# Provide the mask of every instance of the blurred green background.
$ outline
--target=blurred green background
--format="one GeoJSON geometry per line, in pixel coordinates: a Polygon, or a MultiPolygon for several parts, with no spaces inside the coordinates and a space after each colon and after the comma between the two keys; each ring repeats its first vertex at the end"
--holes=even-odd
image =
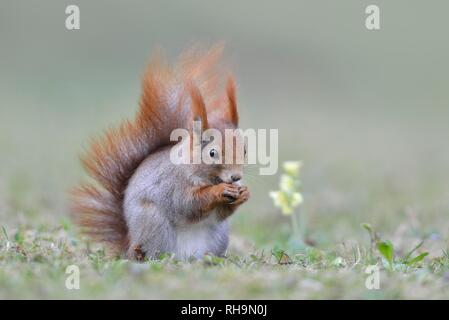
{"type": "MultiPolygon", "coordinates": [[[[172,60],[183,50],[198,43],[208,46],[221,41],[226,41],[225,60],[234,70],[238,83],[238,97],[243,128],[279,128],[280,148],[279,161],[302,160],[304,164],[302,174],[307,237],[320,248],[327,249],[348,241],[368,241],[359,223],[368,222],[401,245],[411,238],[430,239],[426,244],[429,248],[447,246],[449,202],[449,150],[447,143],[449,132],[449,51],[447,14],[449,3],[445,1],[232,1],[77,1],[44,1],[0,0],[0,223],[11,230],[21,225],[58,225],[67,215],[66,191],[84,176],[77,159],[90,137],[98,135],[107,127],[134,115],[138,102],[142,72],[153,49],[162,46],[172,60]],[[77,3],[81,12],[81,30],[71,31],[65,29],[65,7],[77,3]],[[380,8],[381,30],[371,32],[365,28],[365,7],[376,3],[380,8]]],[[[278,176],[257,176],[246,179],[252,190],[252,199],[232,219],[234,249],[240,252],[252,247],[263,248],[285,241],[289,233],[289,218],[281,215],[273,206],[267,192],[277,188],[278,176]]]]}

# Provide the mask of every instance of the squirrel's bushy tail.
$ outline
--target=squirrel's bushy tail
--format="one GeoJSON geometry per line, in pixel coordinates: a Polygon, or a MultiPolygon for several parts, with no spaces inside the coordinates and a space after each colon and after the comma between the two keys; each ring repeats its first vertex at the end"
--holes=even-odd
{"type": "Polygon", "coordinates": [[[82,184],[72,191],[71,208],[76,223],[81,227],[83,232],[94,240],[105,243],[116,253],[125,252],[128,247],[128,230],[123,211],[123,205],[124,195],[128,182],[136,169],[147,156],[156,150],[170,143],[170,133],[177,128],[188,128],[190,124],[190,110],[185,88],[185,83],[195,84],[206,98],[216,97],[218,73],[217,63],[222,50],[221,45],[213,48],[204,54],[199,54],[197,50],[193,50],[181,56],[175,68],[171,68],[159,55],[149,65],[142,82],[142,92],[139,109],[134,120],[126,120],[118,127],[107,130],[102,137],[93,141],[85,155],[81,160],[86,173],[95,181],[82,184]]]}

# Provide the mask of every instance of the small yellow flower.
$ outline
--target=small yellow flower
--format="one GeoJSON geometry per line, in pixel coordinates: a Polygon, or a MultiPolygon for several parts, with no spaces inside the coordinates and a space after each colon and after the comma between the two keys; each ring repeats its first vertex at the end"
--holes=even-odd
{"type": "Polygon", "coordinates": [[[280,190],[283,191],[287,192],[291,192],[294,190],[295,186],[295,180],[293,177],[284,174],[284,175],[281,176],[280,183],[280,190]]]}
{"type": "Polygon", "coordinates": [[[301,164],[299,161],[288,161],[283,164],[283,166],[285,173],[281,175],[279,187],[281,189],[277,191],[271,191],[269,194],[273,201],[275,206],[281,209],[282,213],[285,215],[290,215],[294,213],[294,209],[302,203],[303,199],[302,195],[299,191],[299,171],[301,164]]]}
{"type": "Polygon", "coordinates": [[[284,206],[283,207],[282,205],[281,210],[284,215],[291,215],[293,212],[293,208],[289,207],[291,206],[286,205],[284,206]]]}
{"type": "Polygon", "coordinates": [[[294,192],[292,196],[291,205],[292,207],[296,207],[302,203],[303,201],[303,196],[298,192],[294,192]]]}
{"type": "Polygon", "coordinates": [[[274,204],[276,207],[280,207],[281,204],[280,203],[279,196],[280,192],[278,191],[270,191],[269,195],[273,200],[274,204]]]}
{"type": "Polygon", "coordinates": [[[278,195],[279,202],[281,207],[288,207],[289,205],[289,200],[285,193],[283,192],[279,192],[279,197],[278,195]]]}
{"type": "Polygon", "coordinates": [[[302,165],[303,164],[299,161],[287,161],[283,163],[283,168],[286,173],[294,177],[298,177],[299,175],[300,169],[302,165]]]}
{"type": "Polygon", "coordinates": [[[269,194],[272,199],[273,199],[274,203],[275,206],[281,209],[282,213],[287,215],[292,213],[293,212],[293,208],[291,207],[290,202],[288,197],[284,192],[280,191],[271,191],[269,194]]]}

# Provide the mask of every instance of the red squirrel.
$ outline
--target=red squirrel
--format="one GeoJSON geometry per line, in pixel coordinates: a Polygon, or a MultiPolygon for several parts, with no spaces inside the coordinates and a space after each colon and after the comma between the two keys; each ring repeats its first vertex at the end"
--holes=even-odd
{"type": "MultiPolygon", "coordinates": [[[[170,150],[177,142],[170,141],[170,134],[174,129],[185,128],[193,135],[193,121],[200,121],[202,129],[213,128],[221,131],[238,128],[238,115],[234,79],[230,74],[225,82],[224,70],[219,64],[222,48],[216,46],[205,53],[192,50],[182,54],[173,68],[159,55],[151,61],[143,78],[139,109],[134,120],[125,120],[120,126],[107,130],[102,137],[93,141],[86,154],[81,160],[85,170],[94,181],[81,184],[72,191],[72,211],[76,222],[85,234],[94,240],[104,243],[115,253],[136,260],[157,258],[161,253],[172,253],[178,259],[200,258],[206,254],[224,255],[228,245],[228,218],[243,203],[249,199],[249,189],[241,183],[243,163],[215,164],[174,164],[170,159],[170,150]]],[[[225,148],[214,148],[213,140],[208,146],[210,157],[218,157],[217,153],[224,154],[225,148]]]]}

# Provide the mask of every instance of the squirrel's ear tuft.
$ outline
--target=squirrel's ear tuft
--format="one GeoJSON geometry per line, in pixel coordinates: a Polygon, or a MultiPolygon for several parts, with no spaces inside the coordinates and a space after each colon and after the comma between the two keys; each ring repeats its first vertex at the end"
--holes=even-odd
{"type": "Polygon", "coordinates": [[[236,94],[235,81],[233,77],[229,76],[226,87],[226,92],[228,100],[228,117],[231,123],[235,125],[237,128],[239,119],[238,115],[236,99],[236,94]]]}
{"type": "Polygon", "coordinates": [[[189,92],[191,100],[191,106],[193,117],[193,121],[201,121],[201,124],[202,130],[206,130],[208,127],[208,122],[206,108],[204,100],[198,87],[191,82],[188,82],[186,86],[189,92]]]}

